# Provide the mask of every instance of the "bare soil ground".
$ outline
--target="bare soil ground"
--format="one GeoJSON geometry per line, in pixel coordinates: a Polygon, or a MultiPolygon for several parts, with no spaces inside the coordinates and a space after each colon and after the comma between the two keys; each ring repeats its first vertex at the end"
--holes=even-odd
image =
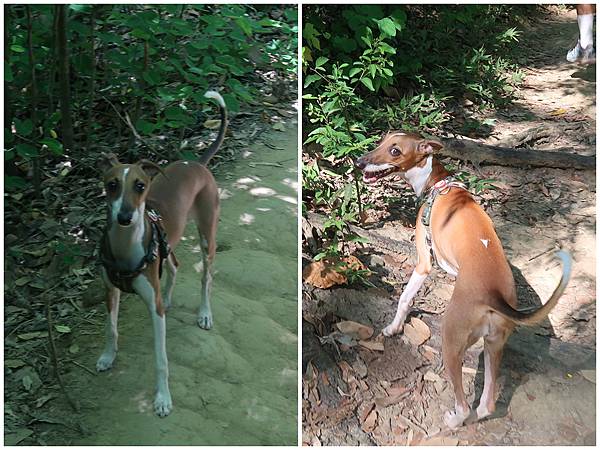
{"type": "MultiPolygon", "coordinates": [[[[215,327],[208,331],[198,328],[195,318],[199,302],[201,252],[195,227],[190,224],[176,250],[180,264],[173,296],[173,305],[167,314],[167,349],[173,410],[167,418],[158,418],[153,411],[155,376],[152,328],[146,307],[136,294],[122,296],[119,320],[119,352],[113,368],[109,372],[96,373],[95,363],[104,345],[105,308],[103,302],[104,288],[99,280],[92,285],[84,298],[74,303],[79,321],[71,323],[71,333],[59,335],[57,344],[66,390],[80,409],[75,413],[51,378],[44,380],[30,363],[45,357],[43,334],[17,328],[6,337],[9,370],[5,368],[5,445],[294,445],[297,441],[297,342],[297,109],[291,105],[278,106],[287,119],[259,134],[236,149],[237,161],[214,170],[222,200],[211,299],[215,327]],[[30,343],[25,354],[23,342],[30,343]],[[16,347],[22,352],[15,357],[16,347]]],[[[243,129],[255,135],[261,122],[252,118],[243,129]]]]}
{"type": "MultiPolygon", "coordinates": [[[[403,335],[383,340],[383,352],[342,344],[328,338],[337,322],[349,320],[373,327],[376,335],[393,319],[397,300],[416,262],[413,245],[407,253],[394,252],[386,243],[400,241],[411,244],[416,213],[413,193],[396,180],[386,180],[369,190],[369,201],[377,206],[369,211],[368,232],[377,238],[355,253],[375,274],[370,279],[375,288],[351,287],[323,290],[303,285],[303,443],[311,445],[595,445],[596,416],[595,353],[596,343],[595,172],[486,166],[478,168],[466,165],[461,168],[495,180],[496,188],[476,197],[493,220],[517,280],[520,306],[540,305],[550,296],[560,277],[559,262],[551,256],[559,246],[569,250],[575,259],[573,274],[566,292],[548,319],[538,326],[518,329],[508,341],[502,363],[497,411],[490,419],[451,431],[443,424],[442,414],[453,406],[453,393],[442,368],[440,330],[441,316],[453,290],[453,279],[436,267],[417,296],[411,316],[419,318],[429,327],[432,336],[419,346],[403,335]]],[[[595,155],[595,99],[596,83],[595,66],[569,65],[564,58],[577,36],[576,12],[559,9],[525,27],[520,44],[524,47],[525,81],[514,103],[488,116],[497,120],[486,136],[486,142],[499,145],[523,131],[542,126],[546,132],[540,137],[517,144],[523,147],[551,150],[565,147],[574,153],[595,155]]],[[[482,345],[472,346],[465,359],[464,384],[472,405],[477,406],[483,383],[482,345]]]]}

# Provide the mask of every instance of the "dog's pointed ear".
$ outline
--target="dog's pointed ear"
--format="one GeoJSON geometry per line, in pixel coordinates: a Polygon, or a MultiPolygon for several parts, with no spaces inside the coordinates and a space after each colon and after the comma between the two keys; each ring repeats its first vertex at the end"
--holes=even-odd
{"type": "Polygon", "coordinates": [[[437,151],[443,148],[443,144],[439,141],[426,139],[419,142],[417,149],[418,152],[425,155],[433,154],[434,151],[437,151]]]}
{"type": "Polygon", "coordinates": [[[100,167],[103,171],[107,171],[111,168],[115,166],[120,164],[120,163],[117,156],[113,153],[102,153],[101,156],[102,156],[100,162],[100,167]]]}
{"type": "Polygon", "coordinates": [[[161,167],[155,163],[151,161],[144,159],[141,160],[136,164],[139,165],[146,174],[153,178],[159,173],[166,177],[166,175],[161,167]]]}

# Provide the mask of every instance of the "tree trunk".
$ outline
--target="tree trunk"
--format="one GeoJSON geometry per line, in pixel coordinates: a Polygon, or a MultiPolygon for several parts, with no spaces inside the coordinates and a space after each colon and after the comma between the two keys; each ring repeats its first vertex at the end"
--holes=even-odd
{"type": "Polygon", "coordinates": [[[71,113],[70,85],[67,34],[67,9],[65,4],[56,5],[55,14],[57,14],[57,28],[58,34],[57,38],[58,50],[58,69],[59,81],[60,103],[62,125],[63,143],[66,149],[71,150],[74,148],[74,137],[71,113]]]}
{"type": "MultiPolygon", "coordinates": [[[[27,38],[28,50],[28,56],[31,73],[31,119],[33,126],[33,137],[37,139],[38,127],[37,113],[38,109],[38,94],[36,73],[32,39],[33,31],[33,23],[30,6],[26,5],[26,10],[28,30],[27,38]]],[[[38,153],[37,155],[32,157],[33,179],[34,192],[36,197],[39,197],[41,184],[41,163],[42,155],[38,153]]]]}
{"type": "MultiPolygon", "coordinates": [[[[13,115],[11,92],[10,93],[9,84],[5,78],[4,83],[4,127],[10,130],[12,125],[13,115]]],[[[10,6],[5,4],[3,7],[4,11],[4,17],[5,21],[4,26],[4,63],[6,67],[10,64],[9,51],[9,34],[8,30],[10,25],[10,6]]]]}
{"type": "Polygon", "coordinates": [[[85,147],[88,152],[90,149],[90,145],[92,132],[94,97],[95,99],[95,89],[96,67],[95,38],[95,32],[96,12],[95,5],[91,5],[91,15],[90,22],[91,34],[90,38],[91,44],[91,50],[92,72],[90,78],[87,121],[86,128],[86,142],[85,147]]]}

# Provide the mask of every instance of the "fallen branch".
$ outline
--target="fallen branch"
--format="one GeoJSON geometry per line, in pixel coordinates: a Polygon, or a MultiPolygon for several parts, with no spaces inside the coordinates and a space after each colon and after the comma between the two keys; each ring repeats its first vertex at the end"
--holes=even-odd
{"type": "Polygon", "coordinates": [[[567,169],[590,170],[595,170],[595,156],[587,156],[565,152],[566,149],[558,149],[557,151],[531,150],[500,147],[489,145],[466,139],[442,138],[444,148],[439,151],[442,155],[457,159],[470,161],[476,165],[484,163],[508,166],[524,167],[529,166],[567,169]]]}

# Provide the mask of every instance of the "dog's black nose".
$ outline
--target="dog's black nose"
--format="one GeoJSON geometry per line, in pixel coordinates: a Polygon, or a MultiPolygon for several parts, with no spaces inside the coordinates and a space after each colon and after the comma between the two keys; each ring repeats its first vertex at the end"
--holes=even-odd
{"type": "Polygon", "coordinates": [[[355,165],[358,169],[362,169],[361,170],[365,168],[367,164],[362,156],[355,161],[355,165]]]}
{"type": "Polygon", "coordinates": [[[127,226],[131,224],[132,218],[132,213],[130,212],[122,212],[122,211],[118,213],[117,218],[119,224],[123,226],[127,226]]]}

